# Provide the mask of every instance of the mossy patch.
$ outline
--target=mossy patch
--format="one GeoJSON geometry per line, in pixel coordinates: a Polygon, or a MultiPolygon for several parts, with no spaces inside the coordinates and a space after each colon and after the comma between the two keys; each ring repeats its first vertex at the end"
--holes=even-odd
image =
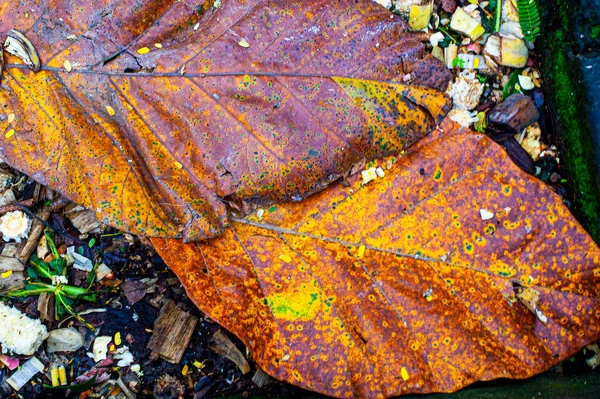
{"type": "Polygon", "coordinates": [[[598,185],[598,172],[595,166],[591,131],[589,125],[586,108],[580,105],[586,102],[586,93],[582,89],[581,71],[574,65],[571,44],[572,22],[569,16],[574,15],[571,4],[566,0],[545,3],[548,19],[546,26],[544,46],[544,76],[547,84],[546,93],[550,106],[550,111],[554,113],[556,126],[560,133],[562,148],[562,159],[567,169],[572,192],[573,208],[574,213],[596,242],[600,242],[600,191],[598,185]]]}

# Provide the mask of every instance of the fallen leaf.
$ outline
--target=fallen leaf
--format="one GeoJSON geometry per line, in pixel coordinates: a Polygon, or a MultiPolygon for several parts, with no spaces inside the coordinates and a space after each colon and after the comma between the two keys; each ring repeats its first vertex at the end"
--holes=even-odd
{"type": "Polygon", "coordinates": [[[159,254],[178,275],[196,305],[211,318],[241,338],[262,370],[274,377],[317,392],[344,398],[390,397],[408,393],[452,392],[472,383],[499,378],[523,379],[545,370],[600,337],[600,250],[550,188],[513,165],[503,149],[481,134],[465,133],[446,121],[430,140],[397,160],[385,176],[362,186],[360,174],[350,179],[351,187],[336,185],[299,203],[282,204],[259,220],[253,215],[233,221],[222,237],[207,242],[186,244],[176,239],[151,239],[159,254]],[[519,287],[530,287],[538,293],[534,313],[514,298],[519,287]],[[483,208],[496,212],[494,220],[482,220],[478,211],[483,208]],[[509,206],[511,213],[497,212],[509,206]],[[543,323],[538,312],[548,319],[543,323]]]}
{"type": "Polygon", "coordinates": [[[1,26],[22,28],[42,61],[42,69],[35,75],[14,56],[7,56],[0,102],[10,108],[20,120],[18,134],[9,140],[6,120],[0,121],[0,157],[11,165],[95,212],[103,222],[139,234],[195,240],[219,235],[227,223],[226,202],[248,210],[256,203],[301,199],[341,177],[359,160],[396,152],[420,139],[439,123],[449,107],[449,99],[443,92],[452,74],[435,59],[401,19],[368,0],[350,3],[315,0],[302,2],[228,1],[217,8],[191,1],[153,1],[85,2],[74,7],[71,2],[43,0],[26,5],[10,0],[0,10],[1,26]],[[66,73],[61,60],[76,59],[78,68],[66,73]],[[14,9],[31,8],[30,18],[23,20],[14,9]],[[409,73],[415,86],[402,85],[402,77],[409,73]],[[241,37],[252,46],[245,48],[238,44],[241,37]],[[149,51],[161,42],[161,51],[149,51]]]}

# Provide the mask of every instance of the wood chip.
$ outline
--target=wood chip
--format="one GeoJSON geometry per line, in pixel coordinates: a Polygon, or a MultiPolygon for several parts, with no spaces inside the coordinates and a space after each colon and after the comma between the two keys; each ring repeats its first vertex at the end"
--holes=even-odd
{"type": "Polygon", "coordinates": [[[106,105],[105,110],[106,108],[107,113],[111,116],[114,116],[115,115],[115,111],[110,105],[106,105]]]}
{"type": "Polygon", "coordinates": [[[154,46],[159,49],[162,49],[163,47],[161,43],[154,43],[154,46]]]}
{"type": "Polygon", "coordinates": [[[142,55],[150,52],[150,49],[147,47],[141,47],[143,48],[139,48],[137,51],[138,54],[142,55]]]}
{"type": "Polygon", "coordinates": [[[193,334],[198,319],[187,312],[180,309],[173,300],[168,300],[161,309],[155,323],[153,334],[147,346],[147,348],[159,355],[168,362],[176,364],[180,362],[193,334]]]}
{"type": "Polygon", "coordinates": [[[103,226],[101,222],[97,219],[93,211],[92,211],[81,206],[73,203],[68,205],[65,209],[64,215],[68,218],[76,229],[82,234],[95,233],[101,230],[103,226]]]}
{"type": "Polygon", "coordinates": [[[15,132],[15,130],[14,129],[10,129],[6,134],[5,136],[6,138],[10,138],[10,137],[14,136],[15,132]]]}
{"type": "Polygon", "coordinates": [[[252,378],[252,382],[258,387],[260,388],[264,386],[269,384],[271,381],[271,377],[262,370],[262,369],[258,368],[256,372],[252,378]]]}
{"type": "Polygon", "coordinates": [[[250,371],[250,367],[248,363],[243,355],[238,349],[232,341],[220,330],[219,330],[213,335],[211,344],[209,346],[213,351],[225,357],[235,363],[242,373],[242,374],[246,374],[250,371]]]}
{"type": "Polygon", "coordinates": [[[45,206],[37,212],[37,218],[33,222],[32,227],[27,240],[22,242],[22,246],[19,246],[20,250],[19,254],[17,258],[24,264],[25,264],[35,249],[36,249],[41,236],[42,236],[45,226],[40,220],[47,222],[50,216],[51,212],[50,206],[45,206]]]}
{"type": "Polygon", "coordinates": [[[72,65],[69,60],[65,60],[63,64],[64,67],[67,72],[71,72],[72,68],[72,65]]]}
{"type": "Polygon", "coordinates": [[[246,48],[250,47],[250,44],[245,40],[247,39],[241,39],[238,43],[241,47],[246,48]]]}
{"type": "Polygon", "coordinates": [[[7,120],[8,124],[10,124],[14,121],[16,116],[15,115],[14,113],[10,113],[8,116],[7,120]]]}
{"type": "Polygon", "coordinates": [[[40,320],[43,322],[53,322],[55,314],[54,315],[55,307],[55,298],[53,294],[46,292],[44,292],[39,295],[37,309],[40,313],[40,320]]]}
{"type": "Polygon", "coordinates": [[[24,265],[17,259],[13,257],[1,256],[0,254],[0,294],[13,290],[22,289],[25,287],[24,280],[25,280],[24,265]]]}

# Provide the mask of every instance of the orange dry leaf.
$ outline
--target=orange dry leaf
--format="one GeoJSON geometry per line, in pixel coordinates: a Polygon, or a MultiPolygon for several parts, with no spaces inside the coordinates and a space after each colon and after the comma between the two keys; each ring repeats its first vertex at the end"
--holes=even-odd
{"type": "Polygon", "coordinates": [[[451,73],[427,52],[421,42],[409,33],[405,22],[368,0],[350,3],[315,0],[302,2],[224,1],[218,9],[211,2],[122,0],[109,2],[32,1],[8,0],[0,10],[0,27],[21,29],[36,48],[44,67],[35,75],[17,57],[8,56],[0,94],[0,102],[16,115],[18,123],[11,125],[0,116],[0,158],[95,212],[105,223],[140,234],[196,240],[219,235],[227,222],[226,204],[244,208],[258,202],[302,199],[346,173],[356,162],[399,150],[417,141],[436,126],[449,108],[449,98],[443,93],[451,73]],[[68,58],[77,68],[67,73],[62,62],[68,58]],[[410,72],[411,85],[403,84],[402,78],[410,72]],[[22,9],[30,10],[29,18],[22,18],[22,9]],[[159,42],[161,51],[150,51],[159,42]]]}
{"type": "Polygon", "coordinates": [[[514,165],[499,146],[479,134],[459,132],[456,126],[446,122],[428,143],[419,144],[419,149],[397,160],[384,177],[362,186],[357,174],[351,187],[336,185],[297,204],[279,205],[260,219],[253,215],[233,221],[222,237],[202,243],[183,244],[180,240],[152,239],[156,249],[181,280],[199,309],[242,338],[261,368],[273,376],[311,390],[342,398],[390,397],[407,393],[452,392],[476,381],[504,378],[522,379],[545,370],[600,336],[600,251],[552,190],[514,165]],[[516,293],[528,287],[537,292],[535,312],[516,299],[516,293]],[[480,209],[493,210],[494,218],[482,220],[480,209]]]}

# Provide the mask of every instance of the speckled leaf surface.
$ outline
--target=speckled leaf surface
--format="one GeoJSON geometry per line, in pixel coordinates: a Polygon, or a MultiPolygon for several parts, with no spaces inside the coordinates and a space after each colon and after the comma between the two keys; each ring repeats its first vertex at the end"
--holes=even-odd
{"type": "Polygon", "coordinates": [[[262,368],[269,374],[302,387],[338,397],[385,398],[401,394],[454,391],[476,381],[503,378],[525,378],[549,368],[600,336],[600,250],[550,189],[515,166],[500,147],[483,136],[459,131],[449,122],[429,142],[395,161],[384,177],[363,186],[355,180],[349,188],[338,184],[297,204],[276,205],[266,210],[260,219],[256,213],[233,221],[222,237],[202,243],[183,244],[181,240],[152,239],[157,251],[178,275],[200,310],[239,336],[262,368]],[[531,312],[516,296],[521,289],[538,299],[531,312]]]}
{"type": "Polygon", "coordinates": [[[227,223],[226,203],[246,205],[253,202],[298,200],[330,183],[363,159],[400,151],[432,130],[448,110],[449,100],[442,92],[451,76],[448,70],[425,51],[424,45],[410,34],[404,21],[370,1],[222,1],[219,7],[208,1],[26,1],[8,0],[0,8],[0,37],[13,28],[21,30],[37,49],[43,66],[36,75],[16,57],[8,56],[0,90],[0,156],[11,165],[95,211],[102,221],[137,234],[193,240],[217,236],[227,223]]]}

